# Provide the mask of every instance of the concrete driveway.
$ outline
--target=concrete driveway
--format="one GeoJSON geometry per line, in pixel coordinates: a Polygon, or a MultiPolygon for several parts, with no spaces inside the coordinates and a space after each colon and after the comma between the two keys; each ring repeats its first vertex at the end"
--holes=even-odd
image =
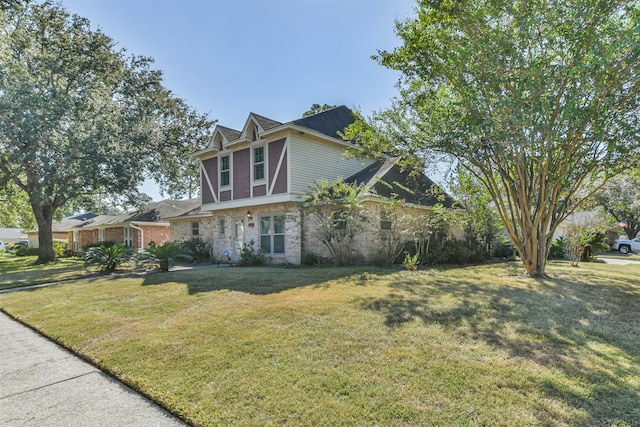
{"type": "Polygon", "coordinates": [[[141,395],[105,374],[93,366],[11,318],[0,311],[0,426],[186,426],[186,424],[141,395]]]}

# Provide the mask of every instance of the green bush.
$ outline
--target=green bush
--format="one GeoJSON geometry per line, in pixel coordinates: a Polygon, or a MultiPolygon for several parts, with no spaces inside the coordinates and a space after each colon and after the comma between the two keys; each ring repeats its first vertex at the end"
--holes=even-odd
{"type": "Polygon", "coordinates": [[[508,242],[497,242],[494,246],[492,253],[493,258],[510,259],[514,259],[515,255],[514,247],[513,247],[512,243],[508,242]]]}
{"type": "Polygon", "coordinates": [[[319,265],[320,263],[320,259],[316,254],[309,252],[310,253],[305,253],[303,257],[302,258],[301,263],[303,266],[310,267],[314,267],[319,265]]]}
{"type": "Polygon", "coordinates": [[[130,261],[133,255],[132,249],[122,244],[120,244],[111,246],[101,245],[97,247],[92,247],[88,249],[84,257],[85,262],[85,266],[96,265],[100,266],[101,270],[107,272],[112,272],[120,265],[130,261]]]}
{"type": "Polygon", "coordinates": [[[265,255],[261,252],[254,249],[254,242],[252,239],[249,244],[244,244],[242,250],[240,254],[240,259],[238,265],[243,267],[252,266],[261,266],[266,264],[266,259],[265,255]]]}
{"type": "Polygon", "coordinates": [[[419,254],[417,253],[413,255],[412,255],[408,252],[405,253],[405,258],[403,262],[403,265],[406,270],[411,271],[416,271],[418,267],[419,263],[419,254]]]}
{"type": "Polygon", "coordinates": [[[67,247],[68,241],[63,239],[53,239],[53,246],[56,259],[57,258],[61,258],[66,256],[67,247]]]}
{"type": "Polygon", "coordinates": [[[567,249],[568,241],[563,237],[554,240],[549,251],[548,259],[567,259],[567,249]]]}
{"type": "Polygon", "coordinates": [[[211,257],[209,251],[208,244],[200,237],[193,237],[192,239],[181,242],[186,251],[190,253],[193,258],[193,262],[199,262],[210,261],[211,257]]]}
{"type": "Polygon", "coordinates": [[[421,264],[426,265],[460,265],[484,262],[487,258],[487,254],[481,247],[472,245],[472,243],[456,239],[447,239],[441,242],[435,241],[431,243],[426,257],[422,256],[420,260],[421,264]]]}
{"type": "Polygon", "coordinates": [[[193,257],[185,246],[180,242],[174,241],[155,246],[150,247],[143,252],[143,256],[138,261],[142,263],[153,263],[158,265],[160,271],[167,272],[171,266],[173,266],[177,260],[189,261],[193,261],[193,257]]]}
{"type": "Polygon", "coordinates": [[[28,246],[26,255],[29,256],[39,256],[39,253],[40,251],[38,247],[29,247],[28,246]]]}

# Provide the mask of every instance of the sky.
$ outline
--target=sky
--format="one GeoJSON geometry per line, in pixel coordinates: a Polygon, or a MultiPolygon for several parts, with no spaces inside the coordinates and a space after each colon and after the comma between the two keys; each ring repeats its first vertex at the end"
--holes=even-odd
{"type": "MultiPolygon", "coordinates": [[[[100,29],[130,54],[152,57],[155,61],[154,68],[163,71],[165,86],[201,113],[207,113],[221,125],[241,130],[251,111],[281,122],[297,119],[314,103],[346,106],[358,109],[366,115],[390,105],[390,99],[397,94],[396,83],[400,74],[379,65],[370,57],[380,50],[390,50],[401,44],[394,32],[395,20],[403,20],[413,15],[415,0],[115,0],[62,0],[63,6],[70,12],[89,19],[94,29],[100,29]]],[[[156,200],[161,199],[153,185],[146,183],[143,190],[156,200]]]]}

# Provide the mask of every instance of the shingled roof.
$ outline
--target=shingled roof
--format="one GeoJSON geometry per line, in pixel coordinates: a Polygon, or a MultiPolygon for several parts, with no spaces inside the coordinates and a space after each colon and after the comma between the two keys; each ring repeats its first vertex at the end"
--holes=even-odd
{"type": "Polygon", "coordinates": [[[101,215],[75,226],[74,228],[82,228],[114,225],[127,223],[144,222],[150,223],[157,222],[164,222],[166,218],[178,216],[186,212],[194,209],[200,205],[200,199],[196,198],[185,200],[175,200],[169,199],[149,204],[137,210],[117,215],[101,215]]]}
{"type": "Polygon", "coordinates": [[[344,180],[347,183],[355,183],[360,184],[364,183],[371,192],[382,197],[399,199],[409,203],[427,206],[433,206],[439,202],[446,207],[452,207],[455,201],[447,194],[443,192],[440,196],[434,194],[433,187],[437,185],[424,174],[412,174],[410,170],[403,170],[397,164],[397,158],[390,158],[385,160],[378,160],[359,172],[344,180]]]}
{"type": "Polygon", "coordinates": [[[251,113],[259,124],[264,130],[268,130],[278,126],[282,125],[282,123],[254,113],[251,113]]]}
{"type": "Polygon", "coordinates": [[[355,121],[355,117],[352,110],[343,105],[329,110],[295,120],[290,123],[317,131],[325,135],[336,138],[342,139],[338,132],[344,132],[344,129],[355,121]]]}

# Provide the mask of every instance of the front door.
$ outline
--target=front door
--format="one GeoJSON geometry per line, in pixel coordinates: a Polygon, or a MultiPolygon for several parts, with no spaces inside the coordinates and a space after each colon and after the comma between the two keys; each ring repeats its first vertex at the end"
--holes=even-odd
{"type": "Polygon", "coordinates": [[[244,245],[244,217],[239,217],[234,219],[233,237],[232,260],[234,261],[238,261],[244,245]]]}

